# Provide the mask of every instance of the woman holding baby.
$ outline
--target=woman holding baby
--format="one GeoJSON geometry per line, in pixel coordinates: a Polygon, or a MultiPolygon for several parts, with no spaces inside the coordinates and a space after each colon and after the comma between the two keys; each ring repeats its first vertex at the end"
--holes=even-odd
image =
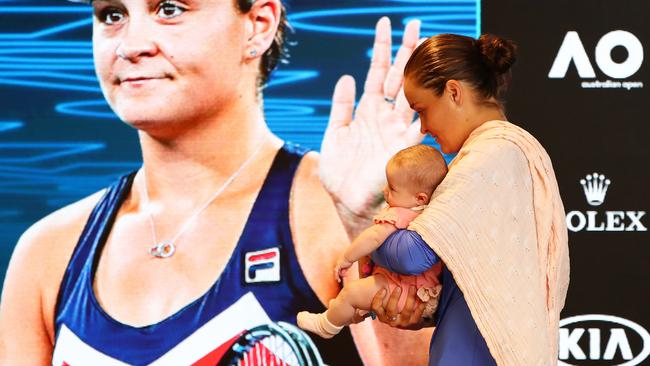
{"type": "MultiPolygon", "coordinates": [[[[435,329],[430,348],[429,365],[556,365],[559,315],[564,305],[569,279],[569,259],[564,210],[550,158],[536,139],[524,130],[506,121],[503,98],[509,81],[510,69],[515,60],[516,46],[510,41],[486,34],[477,39],[455,35],[444,34],[429,38],[416,49],[405,67],[404,92],[410,106],[419,114],[422,132],[434,137],[444,153],[457,153],[443,181],[435,190],[427,207],[405,229],[394,232],[373,255],[375,263],[391,271],[406,274],[419,274],[440,262],[444,263],[441,276],[442,292],[434,319],[435,329]]],[[[424,303],[415,300],[415,288],[411,286],[405,306],[397,305],[401,296],[399,287],[385,299],[386,291],[382,289],[374,298],[372,308],[382,322],[401,328],[421,328],[424,303]]],[[[363,159],[349,157],[347,161],[363,163],[363,159]]],[[[368,190],[367,198],[377,193],[368,190]]],[[[322,158],[326,165],[328,157],[325,153],[322,158]]]]}

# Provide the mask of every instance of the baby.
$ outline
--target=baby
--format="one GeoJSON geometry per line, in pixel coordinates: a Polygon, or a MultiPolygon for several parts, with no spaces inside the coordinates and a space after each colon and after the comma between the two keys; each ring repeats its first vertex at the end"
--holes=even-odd
{"type": "MultiPolygon", "coordinates": [[[[434,148],[426,145],[417,145],[397,152],[388,162],[386,168],[387,185],[384,189],[384,196],[388,205],[374,218],[374,224],[362,232],[350,245],[338,262],[335,269],[335,277],[339,282],[353,263],[369,255],[383,243],[385,239],[398,229],[405,229],[413,219],[418,216],[428,203],[435,188],[440,184],[447,172],[447,166],[440,152],[434,148]]],[[[317,334],[324,338],[330,338],[339,333],[344,326],[351,324],[356,310],[370,310],[372,300],[377,292],[384,288],[391,291],[398,286],[405,289],[412,285],[418,289],[418,297],[427,304],[422,318],[430,318],[436,309],[441,288],[439,280],[441,264],[437,265],[419,275],[401,275],[375,265],[372,275],[346,284],[337,297],[330,302],[328,311],[319,314],[300,312],[297,316],[297,323],[299,327],[317,334]]],[[[403,308],[409,291],[402,291],[397,309],[403,308]]]]}

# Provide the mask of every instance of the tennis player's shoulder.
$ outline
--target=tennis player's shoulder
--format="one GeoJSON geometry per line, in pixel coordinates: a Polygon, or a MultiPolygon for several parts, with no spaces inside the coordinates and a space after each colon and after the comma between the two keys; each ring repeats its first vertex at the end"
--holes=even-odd
{"type": "Polygon", "coordinates": [[[66,206],[57,210],[43,218],[31,226],[20,238],[18,245],[26,248],[18,248],[15,250],[43,250],[48,253],[53,254],[68,246],[74,247],[81,232],[91,212],[106,190],[102,190],[91,195],[81,200],[66,206]]]}
{"type": "Polygon", "coordinates": [[[296,178],[300,181],[296,183],[302,184],[306,184],[313,185],[313,188],[318,188],[319,185],[322,186],[320,182],[319,173],[319,159],[320,157],[318,153],[314,151],[310,151],[305,154],[301,160],[298,170],[296,172],[296,178]]]}
{"type": "MultiPolygon", "coordinates": [[[[93,208],[103,193],[99,192],[58,210],[32,225],[20,238],[11,258],[5,279],[0,310],[0,334],[12,334],[12,344],[23,347],[25,342],[31,345],[37,344],[39,349],[49,349],[54,341],[54,314],[59,288],[69,260],[76,245],[79,236],[93,208]],[[12,321],[18,317],[22,322],[12,321]]],[[[0,362],[7,361],[0,356],[0,362]]]]}
{"type": "Polygon", "coordinates": [[[318,212],[323,213],[327,212],[330,213],[335,212],[334,205],[331,197],[321,182],[319,172],[319,154],[313,151],[308,153],[303,157],[297,170],[292,189],[292,195],[293,207],[298,209],[306,214],[310,215],[318,212]]]}
{"type": "Polygon", "coordinates": [[[474,142],[467,147],[464,147],[458,154],[458,162],[462,161],[467,164],[473,167],[475,162],[479,161],[481,166],[485,169],[497,169],[505,164],[519,167],[527,165],[527,159],[525,154],[521,147],[514,142],[503,138],[486,138],[474,142]]]}
{"type": "Polygon", "coordinates": [[[20,238],[12,255],[10,270],[20,273],[26,271],[30,272],[30,277],[41,276],[42,283],[46,288],[60,282],[68,262],[77,243],[79,237],[92,210],[104,193],[103,190],[62,208],[48,215],[31,226],[20,238]]]}

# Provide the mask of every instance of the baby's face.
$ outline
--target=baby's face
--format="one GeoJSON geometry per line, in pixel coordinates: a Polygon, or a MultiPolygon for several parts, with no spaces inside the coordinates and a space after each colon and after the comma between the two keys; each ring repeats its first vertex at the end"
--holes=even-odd
{"type": "Polygon", "coordinates": [[[418,193],[409,180],[408,175],[403,172],[401,172],[397,169],[388,168],[386,171],[388,185],[384,189],[384,197],[387,203],[392,207],[402,207],[407,208],[416,207],[422,204],[418,199],[417,195],[418,193]]]}

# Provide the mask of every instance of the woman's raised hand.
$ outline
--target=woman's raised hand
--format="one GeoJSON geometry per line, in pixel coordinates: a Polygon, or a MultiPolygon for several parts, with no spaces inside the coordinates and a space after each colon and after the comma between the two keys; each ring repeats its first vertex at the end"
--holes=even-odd
{"type": "Polygon", "coordinates": [[[405,28],[402,44],[391,65],[391,26],[388,17],[382,17],[377,24],[372,59],[361,98],[355,110],[355,80],[349,75],[343,76],[336,84],[329,123],[321,146],[320,173],[323,183],[335,200],[341,203],[354,215],[367,216],[374,209],[385,180],[385,166],[390,157],[399,150],[421,142],[424,136],[419,133],[420,126],[419,120],[414,122],[414,113],[404,95],[403,88],[403,69],[418,42],[420,21],[410,21],[405,28]]]}

